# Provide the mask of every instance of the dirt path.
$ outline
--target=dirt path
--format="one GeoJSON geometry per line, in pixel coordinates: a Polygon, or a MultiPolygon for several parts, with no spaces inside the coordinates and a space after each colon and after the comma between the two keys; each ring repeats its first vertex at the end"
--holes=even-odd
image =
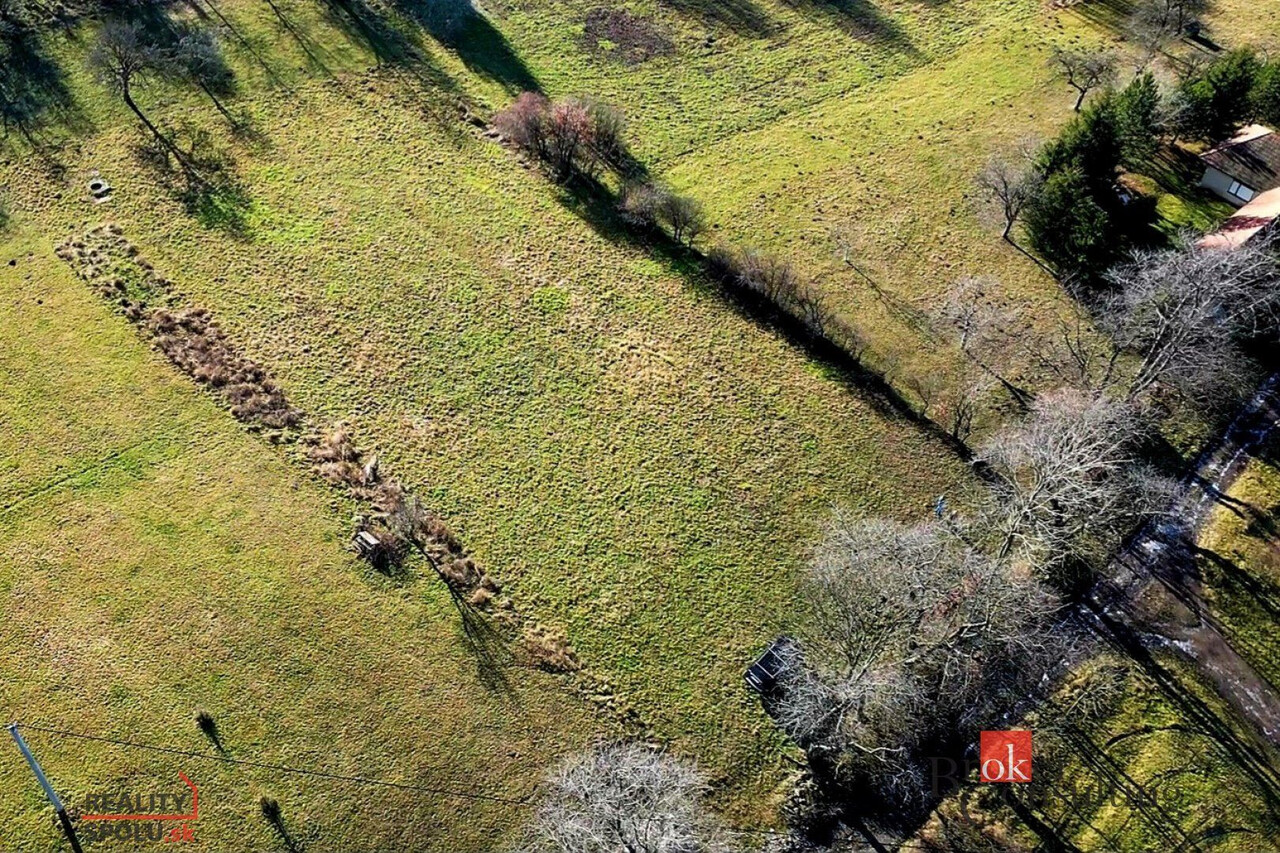
{"type": "Polygon", "coordinates": [[[1230,501],[1225,494],[1251,458],[1280,423],[1280,371],[1267,379],[1215,444],[1202,453],[1194,471],[1181,482],[1167,517],[1145,525],[1117,560],[1115,577],[1094,589],[1092,597],[1096,613],[1113,628],[1117,622],[1136,630],[1133,635],[1147,651],[1173,650],[1193,661],[1243,717],[1251,722],[1270,745],[1280,748],[1280,696],[1275,688],[1231,647],[1202,597],[1195,547],[1197,534],[1218,502],[1230,501]]]}

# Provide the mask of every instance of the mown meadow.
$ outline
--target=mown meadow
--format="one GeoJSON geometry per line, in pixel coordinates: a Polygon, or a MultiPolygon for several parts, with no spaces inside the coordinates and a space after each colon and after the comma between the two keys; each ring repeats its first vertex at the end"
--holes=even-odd
{"type": "MultiPolygon", "coordinates": [[[[948,345],[920,327],[919,314],[958,277],[990,273],[1033,320],[1063,306],[1059,285],[980,222],[970,179],[992,149],[1052,131],[1070,115],[1072,96],[1044,65],[1050,45],[1114,41],[1108,21],[1034,2],[784,3],[773,0],[666,0],[627,7],[636,21],[602,21],[586,1],[496,5],[447,45],[415,24],[415,7],[229,0],[172,14],[226,17],[222,41],[236,79],[234,130],[197,90],[162,83],[141,89],[142,103],[220,164],[226,181],[193,205],[140,153],[141,129],[84,67],[89,25],[43,39],[66,99],[39,154],[11,133],[0,166],[11,218],[0,255],[3,461],[4,641],[21,652],[6,658],[2,708],[14,718],[201,748],[192,714],[203,707],[224,725],[230,754],[443,787],[451,780],[519,801],[556,757],[595,736],[614,736],[631,713],[649,737],[699,761],[715,783],[715,803],[740,826],[774,825],[797,758],[740,681],[745,663],[794,621],[793,585],[819,525],[833,507],[911,520],[976,486],[957,454],[874,384],[813,359],[784,334],[729,304],[686,259],[628,239],[609,214],[559,188],[476,125],[524,89],[597,95],[625,112],[634,158],[709,209],[714,239],[785,253],[869,333],[869,362],[903,388],[946,363],[948,345]],[[515,670],[510,693],[483,679],[447,593],[427,574],[400,585],[374,574],[345,551],[353,507],[310,475],[292,450],[247,433],[178,374],[52,254],[57,243],[111,221],[189,302],[209,309],[241,349],[269,368],[299,406],[325,422],[341,422],[452,526],[522,612],[566,634],[585,670],[581,677],[515,670]],[[84,188],[94,172],[114,186],[113,200],[97,206],[84,188]],[[846,265],[832,231],[850,234],[860,273],[846,265]]],[[[516,833],[526,806],[395,794],[388,809],[369,792],[210,767],[226,798],[211,792],[207,838],[255,850],[273,836],[252,813],[259,793],[279,797],[285,821],[319,849],[382,849],[398,843],[444,850],[491,850],[516,833]]],[[[51,773],[74,791],[168,769],[135,753],[35,740],[51,773]]],[[[0,804],[33,804],[38,795],[15,762],[0,764],[0,804]]],[[[16,837],[39,850],[49,827],[27,817],[16,837]]]]}

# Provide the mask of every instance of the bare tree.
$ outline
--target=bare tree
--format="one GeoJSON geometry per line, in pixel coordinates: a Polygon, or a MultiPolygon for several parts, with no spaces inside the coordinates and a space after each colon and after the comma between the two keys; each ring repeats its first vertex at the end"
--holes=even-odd
{"type": "Polygon", "coordinates": [[[935,320],[955,334],[958,346],[967,359],[984,374],[1000,384],[1024,411],[1030,403],[1031,395],[993,367],[1003,360],[1001,353],[1007,348],[1016,328],[1023,324],[1015,311],[999,307],[994,300],[1001,286],[994,278],[977,276],[962,279],[949,288],[944,299],[938,302],[932,313],[935,320]]]}
{"type": "Polygon", "coordinates": [[[1117,292],[1098,311],[1101,322],[1121,348],[1141,359],[1129,385],[1129,398],[1138,398],[1158,386],[1170,386],[1203,404],[1212,404],[1231,394],[1248,375],[1247,362],[1239,352],[1239,342],[1260,338],[1272,340],[1280,329],[1280,269],[1270,247],[1258,241],[1227,251],[1194,247],[1137,253],[1130,262],[1112,269],[1108,275],[1117,292]]]}
{"type": "Polygon", "coordinates": [[[589,114],[593,129],[593,142],[598,158],[615,168],[620,168],[625,164],[628,154],[626,139],[626,121],[624,115],[618,108],[592,97],[586,97],[579,99],[589,114]]]}
{"type": "Polygon", "coordinates": [[[592,98],[573,98],[552,102],[538,93],[524,92],[508,107],[494,116],[494,125],[505,138],[548,163],[555,181],[564,182],[576,176],[595,177],[604,165],[618,166],[625,157],[625,121],[617,110],[592,98]]]}
{"type": "Polygon", "coordinates": [[[692,765],[635,743],[598,747],[567,760],[548,780],[550,791],[534,819],[523,852],[532,853],[730,853],[727,834],[703,802],[707,785],[692,765]]]}
{"type": "Polygon", "coordinates": [[[599,160],[595,153],[595,135],[592,117],[585,104],[577,100],[567,100],[551,104],[546,116],[545,125],[547,156],[555,180],[566,181],[579,171],[588,175],[594,175],[598,169],[599,160]]]}
{"type": "Polygon", "coordinates": [[[493,122],[500,134],[515,145],[536,156],[545,159],[548,155],[548,142],[546,130],[546,116],[550,109],[550,102],[544,95],[534,92],[522,92],[512,104],[494,116],[493,122]]]}
{"type": "Polygon", "coordinates": [[[232,89],[233,75],[222,54],[221,48],[213,31],[207,28],[190,28],[163,54],[163,61],[172,72],[191,81],[207,96],[217,109],[232,126],[237,126],[241,123],[231,114],[218,96],[219,91],[226,93],[232,89]]]}
{"type": "Polygon", "coordinates": [[[706,219],[701,203],[691,197],[679,195],[666,191],[659,199],[657,210],[658,218],[667,224],[671,230],[673,238],[678,242],[692,244],[705,228],[706,219]]]}
{"type": "Polygon", "coordinates": [[[1065,79],[1068,85],[1080,93],[1073,109],[1079,111],[1088,92],[1111,83],[1116,77],[1116,57],[1112,52],[1099,50],[1089,51],[1055,48],[1051,58],[1051,63],[1065,79]]]}
{"type": "Polygon", "coordinates": [[[927,795],[921,746],[936,746],[981,721],[1012,687],[1018,693],[1037,681],[1036,664],[1050,645],[1043,629],[1055,603],[1034,580],[973,549],[954,533],[936,524],[907,527],[881,520],[856,520],[837,514],[811,564],[802,590],[811,616],[800,632],[800,645],[791,648],[776,718],[819,766],[908,807],[921,804],[927,795]]]}
{"type": "Polygon", "coordinates": [[[1191,24],[1204,15],[1210,8],[1209,0],[1143,0],[1131,14],[1128,24],[1129,35],[1145,49],[1145,58],[1147,62],[1171,42],[1183,35],[1191,24]]]}
{"type": "Polygon", "coordinates": [[[189,175],[194,175],[195,171],[185,154],[156,126],[139,106],[133,97],[135,87],[157,72],[163,64],[162,57],[156,46],[145,38],[140,23],[109,21],[100,28],[96,43],[89,57],[89,63],[99,80],[121,98],[125,104],[143,124],[162,147],[173,156],[189,175]]]}
{"type": "Polygon", "coordinates": [[[656,228],[661,225],[666,226],[674,239],[691,245],[705,228],[706,221],[702,206],[696,199],[676,194],[666,187],[655,183],[645,182],[625,185],[621,191],[618,207],[620,215],[627,223],[640,228],[656,228]]]}
{"type": "Polygon", "coordinates": [[[1042,373],[1054,377],[1059,385],[1091,393],[1110,392],[1125,379],[1120,363],[1123,353],[1104,332],[1099,331],[1085,309],[1076,302],[1071,300],[1063,309],[1067,314],[1054,316],[1051,332],[1043,335],[1023,336],[1019,344],[1019,352],[1042,373]]]}
{"type": "Polygon", "coordinates": [[[1172,486],[1140,464],[1136,452],[1146,431],[1133,405],[1073,389],[1061,389],[1038,397],[1028,418],[993,437],[980,455],[998,476],[997,501],[986,519],[998,552],[1034,569],[1037,573],[1063,586],[1073,586],[1107,561],[1123,536],[1164,506],[1172,486]]]}
{"type": "Polygon", "coordinates": [[[1025,150],[1014,155],[1002,154],[993,155],[975,178],[975,185],[984,201],[998,206],[1003,222],[1002,239],[1013,244],[1011,233],[1024,208],[1034,197],[1042,182],[1042,177],[1025,150]]]}

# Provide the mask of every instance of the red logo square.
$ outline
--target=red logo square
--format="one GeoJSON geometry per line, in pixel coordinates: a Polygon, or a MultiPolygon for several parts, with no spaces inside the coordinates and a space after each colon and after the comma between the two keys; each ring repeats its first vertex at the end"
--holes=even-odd
{"type": "Polygon", "coordinates": [[[1032,774],[1032,732],[1028,730],[1012,730],[1008,731],[982,731],[980,735],[980,778],[982,782],[1030,782],[1032,774]]]}

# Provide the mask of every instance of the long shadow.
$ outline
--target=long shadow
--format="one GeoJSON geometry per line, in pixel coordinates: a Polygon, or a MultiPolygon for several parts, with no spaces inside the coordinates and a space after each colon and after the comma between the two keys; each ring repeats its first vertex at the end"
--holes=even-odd
{"type": "Polygon", "coordinates": [[[438,41],[454,50],[469,70],[500,84],[511,94],[527,91],[541,91],[541,85],[504,36],[487,17],[472,6],[469,0],[391,0],[392,6],[404,16],[418,25],[438,41]]]}
{"type": "Polygon", "coordinates": [[[662,231],[639,234],[619,218],[615,195],[598,180],[579,175],[561,188],[561,202],[607,240],[646,249],[665,262],[670,270],[682,276],[697,290],[715,290],[738,315],[760,327],[779,334],[824,369],[825,373],[848,390],[872,404],[881,415],[910,422],[947,446],[965,461],[973,460],[972,450],[940,425],[924,416],[880,374],[865,364],[855,355],[826,338],[819,336],[801,319],[781,310],[764,296],[718,282],[708,272],[708,258],[699,251],[676,241],[662,231]]]}
{"type": "Polygon", "coordinates": [[[1078,726],[1069,723],[1065,729],[1066,740],[1076,754],[1095,776],[1123,795],[1127,803],[1132,807],[1148,826],[1161,835],[1167,849],[1172,849],[1187,842],[1190,837],[1175,817],[1159,803],[1149,786],[1135,780],[1120,762],[1113,757],[1078,726]]]}
{"type": "Polygon", "coordinates": [[[467,600],[459,589],[455,587],[443,573],[433,555],[418,542],[412,545],[434,571],[448,592],[451,600],[460,617],[460,625],[463,637],[475,657],[478,675],[482,683],[489,689],[511,697],[516,695],[512,684],[507,675],[507,669],[515,660],[506,639],[487,617],[467,600]]]}
{"type": "Polygon", "coordinates": [[[1225,593],[1228,598],[1239,596],[1248,596],[1263,610],[1272,622],[1280,623],[1280,586],[1245,570],[1233,561],[1211,550],[1198,549],[1198,555],[1212,564],[1221,574],[1225,583],[1230,589],[1225,593]]]}
{"type": "Polygon", "coordinates": [[[1134,0],[1090,0],[1090,2],[1071,4],[1071,10],[1093,24],[1121,35],[1126,31],[1129,22],[1138,5],[1134,0]]]}
{"type": "Polygon", "coordinates": [[[289,831],[284,821],[278,801],[265,797],[260,800],[260,809],[264,818],[276,833],[288,853],[305,853],[306,847],[297,840],[289,831]]]}
{"type": "Polygon", "coordinates": [[[68,89],[64,70],[47,52],[37,31],[28,27],[16,27],[0,35],[0,123],[5,134],[15,130],[34,149],[41,150],[45,147],[44,131],[51,125],[56,124],[74,132],[87,131],[87,123],[68,89]]]}
{"type": "Polygon", "coordinates": [[[421,53],[416,43],[364,0],[323,0],[322,4],[331,23],[351,41],[364,43],[379,64],[405,65],[412,64],[420,59],[421,53]]]}
{"type": "Polygon", "coordinates": [[[397,12],[388,14],[366,0],[322,0],[322,4],[330,24],[352,41],[365,44],[378,64],[400,68],[417,78],[419,82],[455,94],[459,91],[455,82],[443,71],[430,62],[423,48],[420,30],[415,28],[397,12]]]}
{"type": "Polygon", "coordinates": [[[489,689],[511,697],[515,695],[514,688],[506,673],[507,668],[513,661],[513,656],[506,640],[487,618],[467,601],[446,581],[452,601],[459,614],[463,636],[475,656],[478,676],[483,684],[489,689]]]}
{"type": "Polygon", "coordinates": [[[778,28],[761,7],[751,0],[659,0],[660,4],[688,17],[697,18],[710,27],[723,27],[742,37],[751,38],[763,38],[774,34],[778,28]]]}
{"type": "Polygon", "coordinates": [[[885,45],[895,50],[912,55],[917,53],[908,36],[899,24],[883,12],[869,0],[784,0],[796,11],[812,19],[821,21],[837,28],[856,39],[872,43],[885,45]]]}
{"type": "Polygon", "coordinates": [[[1253,780],[1272,814],[1280,820],[1280,775],[1269,756],[1253,743],[1242,738],[1235,729],[1204,701],[1188,690],[1178,677],[1156,659],[1132,628],[1108,614],[1104,608],[1091,599],[1086,604],[1098,627],[1101,637],[1139,665],[1184,717],[1215,742],[1227,758],[1253,780]]]}
{"type": "Polygon", "coordinates": [[[321,46],[287,16],[279,4],[273,0],[265,0],[283,30],[291,36],[307,58],[308,63],[315,69],[320,71],[331,78],[334,73],[320,56],[321,46]]]}

